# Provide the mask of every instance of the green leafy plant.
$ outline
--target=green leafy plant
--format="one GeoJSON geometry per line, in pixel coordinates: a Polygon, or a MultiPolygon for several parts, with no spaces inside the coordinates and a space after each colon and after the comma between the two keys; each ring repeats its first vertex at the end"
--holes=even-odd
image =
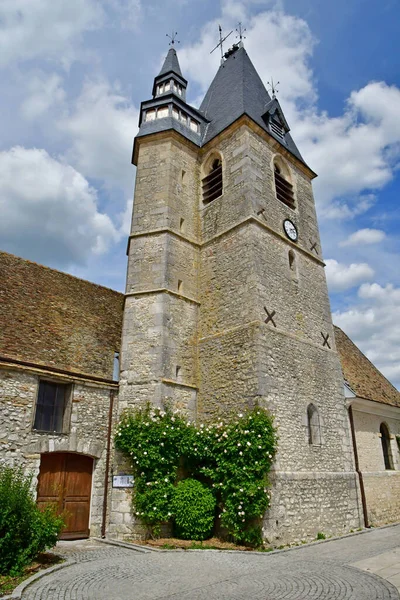
{"type": "Polygon", "coordinates": [[[200,481],[212,491],[217,504],[218,529],[224,530],[235,542],[258,546],[262,543],[261,527],[263,515],[270,502],[268,475],[276,450],[277,439],[271,416],[266,410],[257,407],[245,415],[240,413],[228,422],[221,421],[213,424],[196,424],[186,420],[183,416],[168,409],[164,411],[148,406],[124,413],[116,433],[116,447],[130,457],[135,481],[133,504],[135,515],[148,526],[150,535],[156,535],[161,523],[172,520],[174,516],[173,500],[176,486],[181,479],[192,478],[200,481]]]}
{"type": "Polygon", "coordinates": [[[171,505],[174,518],[174,526],[177,537],[181,539],[204,540],[210,537],[213,527],[215,512],[216,500],[211,490],[199,481],[190,478],[179,482],[175,489],[171,505]]]}
{"type": "Polygon", "coordinates": [[[31,477],[24,475],[21,469],[14,469],[0,464],[0,574],[18,575],[25,565],[29,564],[39,553],[55,545],[59,534],[64,524],[62,518],[56,515],[52,507],[48,506],[41,510],[37,507],[31,492],[31,477]]]}
{"type": "Polygon", "coordinates": [[[316,539],[319,540],[324,540],[326,539],[326,535],[322,532],[318,532],[317,535],[316,539]]]}

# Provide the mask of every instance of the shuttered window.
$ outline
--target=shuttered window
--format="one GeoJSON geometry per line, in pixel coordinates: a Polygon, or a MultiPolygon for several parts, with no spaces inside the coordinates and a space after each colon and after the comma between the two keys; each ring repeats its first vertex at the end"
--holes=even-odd
{"type": "Polygon", "coordinates": [[[276,164],[274,173],[275,177],[275,185],[276,195],[279,200],[294,210],[295,206],[293,188],[290,182],[283,177],[279,168],[276,164]]]}
{"type": "Polygon", "coordinates": [[[210,173],[202,180],[203,203],[207,204],[222,195],[223,186],[222,169],[222,165],[220,159],[214,160],[210,173]]]}
{"type": "Polygon", "coordinates": [[[284,130],[280,123],[275,122],[277,121],[271,120],[270,123],[270,128],[272,133],[282,141],[284,141],[284,130]]]}

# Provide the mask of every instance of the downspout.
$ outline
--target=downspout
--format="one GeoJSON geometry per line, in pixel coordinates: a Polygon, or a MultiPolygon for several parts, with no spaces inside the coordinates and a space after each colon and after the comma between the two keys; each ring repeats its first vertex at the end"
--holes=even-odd
{"type": "Polygon", "coordinates": [[[105,538],[106,529],[107,509],[108,494],[109,474],[110,463],[111,447],[112,422],[112,418],[114,402],[115,391],[110,389],[110,399],[108,421],[107,441],[106,454],[105,476],[104,483],[103,513],[102,517],[101,536],[103,538],[105,538]]]}
{"type": "Polygon", "coordinates": [[[363,510],[364,524],[366,528],[370,527],[368,519],[367,505],[366,500],[365,490],[363,476],[359,466],[359,460],[356,439],[352,406],[350,405],[348,409],[349,413],[349,417],[351,430],[352,439],[355,462],[355,467],[359,480],[361,496],[363,510]]]}

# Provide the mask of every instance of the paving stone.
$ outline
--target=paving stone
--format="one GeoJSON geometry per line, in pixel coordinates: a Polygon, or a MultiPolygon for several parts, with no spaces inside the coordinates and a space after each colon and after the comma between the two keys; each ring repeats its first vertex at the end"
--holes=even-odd
{"type": "Polygon", "coordinates": [[[360,570],[350,563],[369,559],[392,551],[399,547],[400,525],[326,543],[312,545],[277,554],[220,552],[216,551],[141,553],[132,550],[89,541],[72,545],[64,544],[57,547],[57,552],[67,558],[73,558],[77,563],[41,579],[25,590],[22,600],[169,600],[246,600],[250,598],[269,600],[400,600],[400,595],[391,583],[370,572],[360,570]]]}

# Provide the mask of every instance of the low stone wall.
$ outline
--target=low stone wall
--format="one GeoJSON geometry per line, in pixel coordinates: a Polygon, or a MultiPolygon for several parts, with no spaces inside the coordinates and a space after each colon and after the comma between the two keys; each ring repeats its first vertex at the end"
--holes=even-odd
{"type": "Polygon", "coordinates": [[[385,472],[367,473],[363,473],[363,478],[367,503],[368,517],[371,525],[376,526],[400,521],[400,471],[383,471],[385,472]]]}
{"type": "Polygon", "coordinates": [[[362,526],[362,516],[359,506],[359,490],[355,473],[349,472],[274,472],[273,477],[271,495],[271,507],[265,515],[263,530],[264,538],[269,543],[275,546],[315,539],[320,532],[326,535],[340,535],[362,526]]]}

